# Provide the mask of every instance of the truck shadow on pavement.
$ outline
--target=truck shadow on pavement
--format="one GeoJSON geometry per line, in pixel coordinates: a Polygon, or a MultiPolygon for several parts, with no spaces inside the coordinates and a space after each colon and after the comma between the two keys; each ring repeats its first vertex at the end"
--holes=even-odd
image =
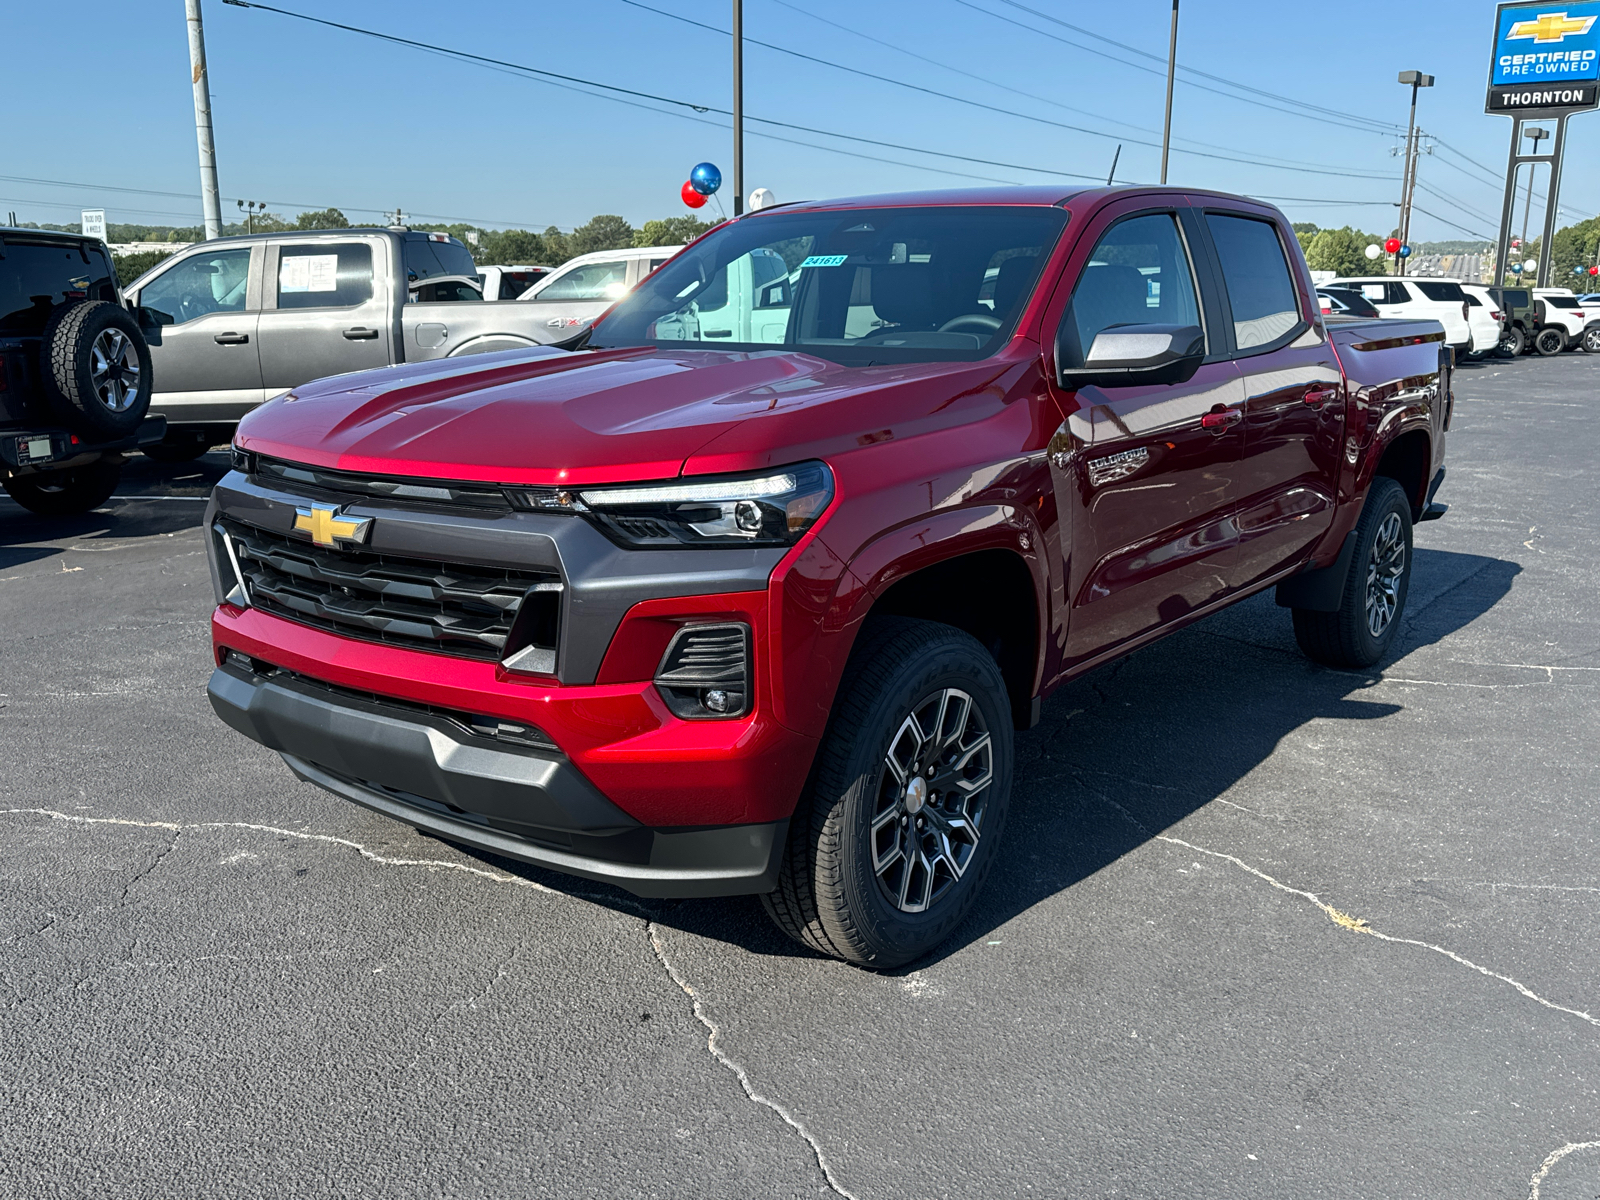
{"type": "MultiPolygon", "coordinates": [[[[1413,588],[1399,642],[1385,663],[1369,671],[1334,671],[1304,659],[1294,642],[1289,614],[1266,592],[1060,688],[1046,703],[1039,726],[1019,736],[1009,818],[995,866],[974,911],[936,951],[895,974],[924,969],[988,937],[1012,918],[1098,872],[1223,795],[1273,753],[1280,740],[1313,720],[1380,721],[1403,710],[1398,704],[1365,698],[1389,664],[1462,628],[1504,599],[1521,569],[1514,561],[1422,548],[1415,550],[1413,588]]],[[[757,897],[686,901],[642,901],[618,892],[613,903],[595,886],[494,857],[495,866],[700,936],[733,943],[757,955],[809,956],[768,922],[757,897]]],[[[1307,779],[1299,791],[1277,797],[1285,811],[1319,803],[1320,780],[1307,779]]]]}

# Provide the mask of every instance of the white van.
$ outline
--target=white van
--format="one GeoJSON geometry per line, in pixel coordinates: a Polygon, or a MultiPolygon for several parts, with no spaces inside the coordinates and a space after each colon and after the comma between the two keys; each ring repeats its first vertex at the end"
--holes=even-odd
{"type": "Polygon", "coordinates": [[[1473,335],[1468,316],[1471,306],[1459,282],[1452,280],[1386,277],[1349,277],[1336,279],[1326,286],[1351,288],[1358,291],[1376,306],[1383,317],[1430,319],[1439,321],[1444,327],[1447,342],[1454,347],[1459,358],[1473,349],[1473,335]]]}

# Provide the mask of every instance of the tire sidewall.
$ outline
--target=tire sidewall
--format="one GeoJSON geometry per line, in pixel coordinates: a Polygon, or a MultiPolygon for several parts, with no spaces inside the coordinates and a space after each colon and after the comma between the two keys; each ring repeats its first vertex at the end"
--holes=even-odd
{"type": "Polygon", "coordinates": [[[952,629],[950,638],[905,663],[880,689],[849,753],[845,777],[850,781],[829,819],[837,823],[843,899],[857,923],[856,938],[865,944],[869,965],[888,968],[913,960],[946,938],[967,914],[988,875],[1003,834],[1013,770],[1013,729],[1004,683],[992,658],[971,638],[952,629]],[[870,827],[885,755],[906,714],[929,693],[948,687],[960,688],[972,697],[992,738],[993,777],[977,849],[964,874],[952,890],[923,913],[903,913],[884,895],[874,870],[870,827]]]}
{"type": "Polygon", "coordinates": [[[1566,340],[1562,333],[1558,330],[1546,328],[1535,338],[1535,349],[1543,356],[1553,356],[1558,354],[1565,348],[1566,340]],[[1546,349],[1546,345],[1553,345],[1554,349],[1546,349]]]}
{"type": "Polygon", "coordinates": [[[1585,329],[1580,345],[1584,352],[1589,353],[1600,354],[1600,327],[1585,329]]]}
{"type": "Polygon", "coordinates": [[[64,307],[53,314],[44,336],[45,377],[49,384],[48,391],[60,418],[88,437],[103,440],[115,440],[135,433],[147,413],[152,393],[152,366],[149,348],[136,322],[123,308],[105,301],[84,301],[64,307]],[[132,403],[119,413],[107,408],[95,390],[92,373],[92,348],[97,337],[108,329],[117,329],[130,339],[139,362],[140,382],[132,403]]]}
{"type": "Polygon", "coordinates": [[[1414,562],[1413,531],[1410,503],[1403,488],[1394,480],[1384,477],[1374,481],[1358,527],[1358,535],[1346,599],[1354,625],[1355,637],[1364,659],[1370,663],[1378,661],[1389,651],[1404,614],[1414,562]],[[1373,637],[1367,625],[1365,607],[1368,569],[1378,529],[1391,511],[1400,514],[1405,551],[1404,565],[1398,585],[1395,613],[1381,635],[1373,637]]]}

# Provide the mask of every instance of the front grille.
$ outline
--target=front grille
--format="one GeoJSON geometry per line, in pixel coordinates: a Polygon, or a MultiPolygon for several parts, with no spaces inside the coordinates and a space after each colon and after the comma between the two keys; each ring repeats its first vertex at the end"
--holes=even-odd
{"type": "Polygon", "coordinates": [[[293,491],[346,496],[369,500],[402,500],[410,507],[486,510],[503,512],[526,511],[571,512],[570,498],[558,488],[455,481],[404,477],[385,477],[295,463],[236,450],[236,466],[262,481],[293,491]]]}
{"type": "Polygon", "coordinates": [[[218,528],[229,538],[251,605],[269,613],[350,636],[490,661],[537,644],[554,654],[561,585],[558,573],[470,566],[361,551],[328,549],[224,518],[218,528]]]}

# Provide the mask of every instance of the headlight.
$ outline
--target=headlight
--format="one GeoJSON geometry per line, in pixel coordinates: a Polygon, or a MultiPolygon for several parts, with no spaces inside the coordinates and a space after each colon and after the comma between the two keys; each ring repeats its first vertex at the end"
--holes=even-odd
{"type": "Polygon", "coordinates": [[[833,478],[827,466],[820,462],[809,462],[747,476],[699,478],[666,484],[586,489],[577,493],[578,507],[615,541],[632,548],[675,548],[685,545],[722,546],[777,546],[795,543],[826,508],[833,495],[833,478]]]}

